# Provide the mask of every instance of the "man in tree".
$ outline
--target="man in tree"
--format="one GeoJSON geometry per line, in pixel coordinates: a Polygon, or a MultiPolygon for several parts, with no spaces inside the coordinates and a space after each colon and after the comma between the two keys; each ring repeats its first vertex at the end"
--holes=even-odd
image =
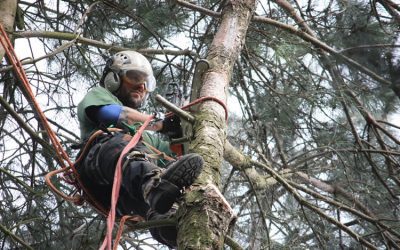
{"type": "MultiPolygon", "coordinates": [[[[112,126],[120,128],[125,132],[110,133],[106,131],[96,138],[78,170],[83,184],[96,201],[106,208],[110,207],[111,196],[115,167],[120,154],[136,131],[136,125],[146,121],[150,116],[136,110],[145,104],[150,92],[154,91],[156,83],[150,63],[142,54],[132,51],[124,51],[116,54],[107,61],[99,87],[92,88],[78,105],[78,118],[80,123],[81,137],[85,142],[94,131],[112,126]]],[[[203,159],[198,154],[187,154],[178,160],[166,165],[164,169],[159,167],[147,156],[152,153],[151,146],[167,154],[171,154],[168,142],[161,140],[150,132],[145,131],[141,139],[128,156],[124,157],[121,189],[116,211],[119,216],[136,214],[148,219],[158,219],[168,217],[176,209],[171,207],[181,195],[182,189],[191,185],[200,173],[203,165],[203,159]]],[[[163,133],[171,137],[182,136],[179,117],[173,116],[150,124],[146,129],[163,133]]],[[[153,237],[162,243],[172,247],[176,245],[176,227],[162,227],[151,230],[153,237]]]]}

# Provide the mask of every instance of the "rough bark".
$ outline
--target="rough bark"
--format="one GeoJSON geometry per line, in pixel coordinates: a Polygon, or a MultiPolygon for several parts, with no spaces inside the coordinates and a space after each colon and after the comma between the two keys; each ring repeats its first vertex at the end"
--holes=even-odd
{"type": "MultiPolygon", "coordinates": [[[[1,1],[0,2],[0,22],[4,27],[7,32],[12,32],[13,30],[17,7],[17,0],[3,0],[1,1]]],[[[3,58],[5,52],[2,46],[0,44],[0,62],[3,58]]]]}
{"type": "MultiPolygon", "coordinates": [[[[223,106],[213,101],[206,101],[200,107],[194,127],[194,139],[190,145],[190,151],[201,154],[205,161],[204,169],[198,180],[197,184],[185,196],[186,201],[179,211],[178,231],[178,243],[179,249],[222,249],[225,235],[234,216],[231,208],[224,200],[217,188],[220,184],[220,171],[223,155],[226,133],[225,111],[223,106]]],[[[233,66],[244,43],[246,33],[255,5],[255,0],[242,0],[240,1],[228,1],[224,8],[220,26],[211,45],[207,58],[210,65],[209,70],[204,74],[202,87],[198,97],[212,96],[226,103],[228,87],[231,76],[233,66]]]]}

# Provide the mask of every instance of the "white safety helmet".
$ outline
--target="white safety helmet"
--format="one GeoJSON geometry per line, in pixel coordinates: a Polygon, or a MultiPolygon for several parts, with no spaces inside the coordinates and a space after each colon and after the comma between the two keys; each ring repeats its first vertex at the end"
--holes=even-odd
{"type": "Polygon", "coordinates": [[[147,92],[153,92],[156,87],[156,82],[150,62],[141,54],[137,52],[133,51],[123,51],[117,53],[110,58],[107,62],[100,83],[100,85],[104,87],[113,93],[116,93],[119,89],[121,85],[121,77],[125,74],[130,71],[138,71],[146,75],[145,85],[147,92]]]}

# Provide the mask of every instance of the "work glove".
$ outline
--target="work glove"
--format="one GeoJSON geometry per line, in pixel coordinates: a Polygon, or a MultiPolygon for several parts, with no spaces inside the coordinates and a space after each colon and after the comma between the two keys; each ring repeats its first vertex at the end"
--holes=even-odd
{"type": "Polygon", "coordinates": [[[166,135],[170,138],[181,138],[183,135],[180,118],[176,115],[171,115],[173,116],[168,116],[164,118],[162,122],[163,126],[163,128],[158,132],[160,132],[166,135]]]}

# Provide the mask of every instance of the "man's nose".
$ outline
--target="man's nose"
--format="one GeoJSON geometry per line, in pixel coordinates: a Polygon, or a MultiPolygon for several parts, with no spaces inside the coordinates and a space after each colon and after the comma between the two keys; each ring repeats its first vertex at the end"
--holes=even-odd
{"type": "Polygon", "coordinates": [[[145,88],[145,84],[143,83],[137,83],[133,85],[133,89],[138,90],[144,90],[145,88]]]}
{"type": "Polygon", "coordinates": [[[145,90],[145,84],[143,83],[141,83],[136,87],[141,90],[145,90]]]}

